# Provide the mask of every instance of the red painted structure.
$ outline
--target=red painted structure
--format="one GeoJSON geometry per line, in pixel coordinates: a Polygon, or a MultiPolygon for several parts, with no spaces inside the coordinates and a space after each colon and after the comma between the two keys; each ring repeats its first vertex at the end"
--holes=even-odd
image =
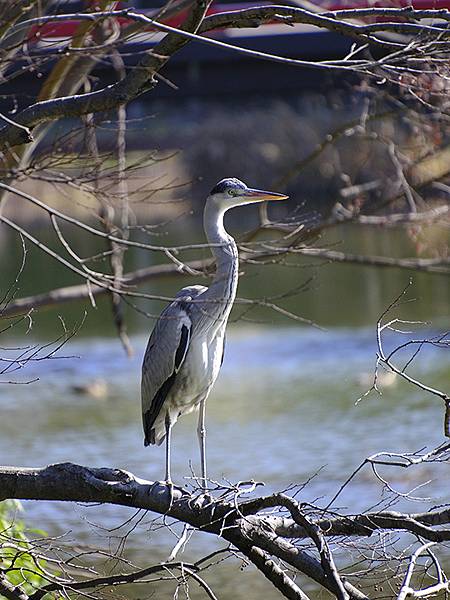
{"type": "MultiPolygon", "coordinates": [[[[376,1],[366,0],[343,1],[335,0],[323,0],[313,3],[325,11],[342,10],[358,8],[397,8],[410,6],[416,9],[450,9],[450,0],[380,0],[376,1]]],[[[71,38],[80,22],[75,19],[58,23],[48,23],[33,27],[30,32],[29,40],[71,38]]],[[[232,3],[219,3],[214,3],[208,11],[208,15],[254,7],[255,3],[244,2],[232,3]]],[[[187,10],[161,22],[175,27],[179,26],[185,18],[187,10]]],[[[136,11],[151,16],[157,13],[158,8],[137,8],[136,11]]],[[[130,19],[120,17],[118,21],[122,27],[133,23],[130,19]]],[[[262,1],[258,0],[257,5],[273,5],[277,2],[262,1]]],[[[119,1],[116,4],[116,9],[124,8],[124,3],[119,1]]],[[[151,31],[153,27],[149,26],[146,30],[151,31]]]]}

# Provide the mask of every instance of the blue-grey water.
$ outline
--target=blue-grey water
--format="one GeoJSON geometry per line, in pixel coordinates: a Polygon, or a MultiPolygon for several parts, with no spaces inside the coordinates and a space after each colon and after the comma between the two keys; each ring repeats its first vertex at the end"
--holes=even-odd
{"type": "MultiPolygon", "coordinates": [[[[241,320],[239,306],[229,327],[224,365],[207,405],[209,477],[223,483],[253,479],[266,484],[256,492],[267,493],[309,481],[298,497],[326,506],[343,482],[366,457],[380,451],[403,452],[431,448],[443,442],[443,402],[397,378],[381,377],[381,396],[373,392],[357,403],[358,398],[371,386],[376,352],[375,320],[408,281],[409,272],[324,264],[312,271],[316,278],[307,292],[282,300],[284,307],[318,323],[322,328],[301,325],[268,311],[254,311],[241,320]]],[[[25,369],[2,376],[3,381],[35,382],[0,386],[0,463],[21,466],[40,466],[68,460],[85,465],[119,467],[151,481],[164,477],[164,448],[143,448],[139,395],[140,363],[152,322],[130,313],[134,358],[128,359],[114,335],[107,302],[100,302],[98,310],[90,310],[83,328],[50,360],[28,362],[25,369]],[[100,399],[75,389],[94,384],[103,389],[100,399]]],[[[26,521],[55,535],[65,535],[60,542],[115,550],[121,535],[132,525],[115,530],[134,514],[130,509],[119,507],[24,501],[26,521]]],[[[418,300],[399,309],[397,317],[433,321],[417,328],[414,338],[428,337],[448,328],[450,293],[447,277],[415,274],[410,296],[418,300]]],[[[382,473],[396,490],[406,493],[412,490],[418,501],[401,500],[401,507],[416,511],[448,501],[448,463],[432,463],[409,469],[382,468],[382,473]]],[[[222,598],[278,598],[277,592],[257,573],[248,567],[241,574],[239,561],[228,561],[208,572],[207,580],[222,598]]],[[[58,313],[70,324],[82,318],[83,307],[76,304],[37,314],[31,332],[25,335],[25,326],[2,336],[0,356],[8,358],[21,352],[7,349],[56,339],[61,330],[58,313]]],[[[127,538],[125,554],[142,567],[167,557],[177,538],[168,530],[151,531],[154,515],[147,514],[127,538]]],[[[275,267],[247,270],[238,292],[244,297],[265,297],[285,291],[307,279],[311,270],[275,267]]],[[[188,483],[192,472],[199,473],[195,415],[187,415],[176,424],[173,434],[173,476],[176,483],[188,483]]],[[[381,485],[366,466],[333,504],[350,513],[366,510],[385,498],[381,485]]],[[[415,360],[411,372],[426,383],[449,392],[450,382],[449,350],[425,346],[415,360]]],[[[412,254],[408,239],[396,233],[366,231],[358,242],[351,234],[343,236],[345,248],[375,253],[412,254]]],[[[64,272],[39,261],[38,255],[31,250],[19,295],[71,282],[64,272]]],[[[181,557],[189,562],[222,545],[204,533],[194,533],[181,557]]],[[[152,292],[170,296],[183,283],[176,279],[152,284],[152,292]]],[[[171,599],[174,588],[149,585],[148,592],[171,599]]],[[[15,272],[10,262],[0,260],[6,282],[15,272]]],[[[388,349],[404,339],[390,332],[386,341],[388,349]]],[[[153,312],[159,312],[162,303],[142,303],[153,312]]],[[[202,597],[202,591],[190,589],[192,598],[202,597]]]]}
{"type": "MultiPolygon", "coordinates": [[[[216,481],[258,480],[265,483],[264,493],[299,484],[318,473],[301,493],[302,500],[327,502],[345,479],[367,455],[383,450],[394,451],[416,450],[442,442],[443,408],[440,401],[400,381],[390,382],[381,395],[371,394],[355,406],[355,401],[369,387],[375,354],[375,338],[373,328],[335,328],[324,331],[302,327],[241,326],[230,329],[223,370],[207,405],[209,476],[216,481]]],[[[33,384],[2,386],[2,411],[0,449],[1,463],[31,467],[65,460],[93,466],[113,466],[126,469],[143,478],[156,479],[163,477],[164,448],[143,448],[139,404],[139,370],[147,335],[133,336],[135,358],[128,360],[114,338],[97,338],[70,341],[59,354],[68,358],[32,363],[15,379],[41,379],[33,384]],[[107,384],[106,397],[98,399],[74,391],[74,386],[101,380],[107,384]]],[[[24,502],[27,520],[55,535],[71,532],[68,538],[90,545],[110,548],[108,529],[117,527],[134,513],[126,508],[43,502],[24,502]]],[[[442,487],[442,477],[448,478],[448,465],[434,465],[407,471],[390,469],[390,483],[404,493],[425,481],[431,482],[416,495],[433,498],[435,504],[448,500],[448,490],[442,487]]],[[[195,414],[179,420],[174,430],[173,473],[175,481],[182,484],[192,468],[198,473],[198,458],[195,414]]],[[[164,558],[177,540],[167,532],[149,535],[150,516],[128,537],[127,552],[145,566],[149,551],[153,558],[164,558]]],[[[366,469],[342,495],[337,504],[351,512],[368,509],[380,499],[380,487],[366,469]]],[[[449,386],[448,354],[433,348],[420,356],[416,373],[435,386],[449,386]]],[[[185,561],[220,546],[206,534],[195,534],[184,553],[185,561]]],[[[255,591],[263,584],[255,572],[250,575],[255,591]]],[[[231,597],[233,586],[226,588],[224,597],[231,597]]],[[[268,588],[265,594],[276,594],[268,588]]]]}

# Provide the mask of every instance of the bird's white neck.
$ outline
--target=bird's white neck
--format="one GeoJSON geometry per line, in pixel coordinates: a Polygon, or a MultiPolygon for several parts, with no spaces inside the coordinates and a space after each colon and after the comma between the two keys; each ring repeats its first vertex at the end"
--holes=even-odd
{"type": "Polygon", "coordinates": [[[226,231],[224,227],[224,215],[226,210],[216,204],[210,196],[206,203],[204,211],[204,228],[207,239],[211,247],[211,251],[215,258],[216,262],[216,272],[212,283],[209,289],[213,293],[217,299],[223,298],[224,302],[230,305],[230,310],[235,297],[237,288],[239,263],[238,262],[238,252],[236,244],[234,240],[226,231]]]}

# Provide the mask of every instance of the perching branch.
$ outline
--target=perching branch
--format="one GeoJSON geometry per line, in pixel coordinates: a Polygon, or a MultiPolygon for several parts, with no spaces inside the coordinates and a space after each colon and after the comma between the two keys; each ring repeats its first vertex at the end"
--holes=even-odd
{"type": "MultiPolygon", "coordinates": [[[[298,600],[306,600],[306,595],[297,591],[297,587],[288,576],[281,576],[280,571],[267,563],[265,552],[284,560],[334,593],[336,589],[335,581],[329,580],[319,561],[285,540],[280,540],[260,526],[250,526],[233,501],[217,500],[179,488],[171,489],[167,484],[143,480],[127,472],[114,469],[85,467],[69,463],[62,463],[42,468],[26,468],[0,467],[0,500],[8,498],[109,503],[148,510],[177,519],[205,532],[221,537],[239,549],[243,548],[245,554],[272,582],[278,589],[287,593],[286,597],[298,600]],[[256,553],[251,549],[256,546],[256,553]]],[[[344,585],[350,598],[359,599],[365,597],[347,581],[344,585]]],[[[293,507],[297,501],[292,500],[293,507]]]]}
{"type": "MultiPolygon", "coordinates": [[[[384,511],[355,515],[340,514],[333,516],[322,509],[308,504],[300,504],[295,498],[279,493],[243,501],[238,488],[220,489],[217,496],[205,496],[195,489],[173,488],[173,502],[167,484],[143,480],[127,472],[115,469],[86,467],[64,462],[41,469],[32,468],[0,467],[0,500],[7,498],[107,503],[148,510],[167,517],[172,517],[196,529],[223,539],[249,559],[287,599],[306,600],[307,596],[293,579],[291,574],[277,564],[280,559],[294,573],[301,573],[311,578],[337,597],[358,600],[366,598],[365,594],[350,583],[349,577],[342,578],[332,553],[332,540],[357,536],[369,537],[378,531],[407,532],[435,543],[450,540],[450,511],[447,506],[428,512],[412,514],[390,511],[384,511]],[[309,552],[296,544],[301,540],[309,540],[311,547],[309,552]],[[316,559],[312,552],[315,546],[318,555],[316,559]]],[[[150,571],[137,571],[132,574],[92,579],[76,585],[68,585],[68,589],[85,589],[134,580],[159,567],[150,567],[150,571]]],[[[50,584],[31,597],[41,598],[45,590],[64,589],[63,585],[50,584]]],[[[167,566],[176,568],[176,563],[167,566]]]]}

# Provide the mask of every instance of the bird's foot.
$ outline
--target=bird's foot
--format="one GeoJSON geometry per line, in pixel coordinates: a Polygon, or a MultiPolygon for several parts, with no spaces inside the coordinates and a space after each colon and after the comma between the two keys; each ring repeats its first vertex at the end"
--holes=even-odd
{"type": "Polygon", "coordinates": [[[200,489],[198,493],[198,498],[200,502],[204,505],[211,504],[214,500],[213,496],[208,487],[209,480],[204,476],[196,478],[199,485],[200,489]]]}
{"type": "Polygon", "coordinates": [[[170,479],[168,480],[154,481],[154,485],[158,490],[158,495],[164,496],[164,500],[168,496],[168,506],[166,512],[167,514],[172,508],[176,499],[174,491],[175,489],[174,483],[170,479]]]}
{"type": "Polygon", "coordinates": [[[206,489],[203,493],[204,502],[204,506],[206,506],[210,505],[214,503],[214,499],[211,493],[207,490],[206,489]]]}
{"type": "Polygon", "coordinates": [[[211,492],[208,488],[206,482],[202,482],[201,491],[199,491],[197,498],[197,502],[203,506],[204,507],[209,505],[213,503],[214,499],[211,492]]]}

